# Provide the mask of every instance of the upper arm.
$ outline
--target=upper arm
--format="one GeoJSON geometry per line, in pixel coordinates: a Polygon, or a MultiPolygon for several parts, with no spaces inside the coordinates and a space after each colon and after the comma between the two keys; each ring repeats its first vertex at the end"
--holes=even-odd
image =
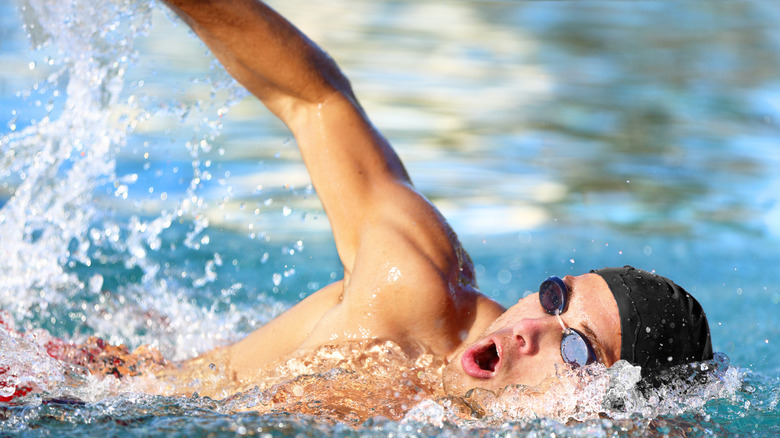
{"type": "Polygon", "coordinates": [[[434,208],[415,191],[399,158],[386,140],[370,122],[350,92],[333,92],[320,102],[304,105],[285,120],[295,136],[311,179],[330,221],[339,254],[347,274],[351,271],[367,225],[380,226],[383,222],[381,218],[389,215],[396,216],[410,213],[409,208],[415,207],[435,212],[434,208]]]}

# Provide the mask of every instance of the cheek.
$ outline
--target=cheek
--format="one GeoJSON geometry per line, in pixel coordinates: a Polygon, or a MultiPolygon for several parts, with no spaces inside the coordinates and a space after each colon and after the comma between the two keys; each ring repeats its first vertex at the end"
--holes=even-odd
{"type": "Polygon", "coordinates": [[[528,386],[535,386],[540,384],[547,378],[555,375],[557,367],[565,365],[560,355],[560,347],[559,343],[554,346],[549,346],[545,347],[537,354],[530,357],[525,357],[507,367],[504,386],[515,384],[520,384],[528,386]]]}

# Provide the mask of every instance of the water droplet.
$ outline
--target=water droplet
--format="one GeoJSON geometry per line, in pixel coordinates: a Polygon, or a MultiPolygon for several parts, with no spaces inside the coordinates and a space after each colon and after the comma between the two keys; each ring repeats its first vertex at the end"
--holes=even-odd
{"type": "Polygon", "coordinates": [[[97,294],[97,293],[102,292],[101,291],[103,284],[103,279],[102,275],[98,274],[96,274],[89,278],[89,288],[90,292],[97,294]]]}
{"type": "Polygon", "coordinates": [[[122,184],[120,185],[119,185],[114,193],[115,198],[116,197],[120,197],[123,199],[127,199],[128,195],[128,186],[122,184]]]}

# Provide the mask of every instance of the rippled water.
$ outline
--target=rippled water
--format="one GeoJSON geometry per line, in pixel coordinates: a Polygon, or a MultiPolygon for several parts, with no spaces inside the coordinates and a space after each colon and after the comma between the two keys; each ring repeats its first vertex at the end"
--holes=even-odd
{"type": "MultiPolygon", "coordinates": [[[[397,148],[417,186],[441,207],[474,258],[482,289],[507,305],[550,274],[580,273],[599,266],[631,264],[670,276],[696,295],[709,314],[715,350],[724,353],[717,381],[664,398],[620,398],[628,413],[566,425],[555,418],[463,421],[443,401],[427,400],[399,421],[373,419],[357,428],[320,418],[276,413],[239,413],[229,401],[140,395],[140,382],[90,378],[48,357],[44,347],[48,334],[83,342],[90,334],[130,346],[153,345],[171,359],[185,358],[241,336],[341,274],[326,222],[288,132],[224,73],[199,42],[160,5],[118,0],[97,7],[79,2],[7,1],[0,3],[0,277],[1,319],[28,334],[20,337],[3,329],[0,366],[21,383],[44,386],[0,409],[3,432],[78,434],[202,434],[493,435],[505,432],[574,435],[639,434],[777,434],[780,390],[776,327],[780,295],[775,267],[780,255],[780,149],[777,144],[780,115],[780,15],[769,3],[543,2],[284,1],[274,4],[331,53],[346,71],[369,114],[397,148]]],[[[511,410],[519,405],[486,397],[480,406],[511,410]]]]}

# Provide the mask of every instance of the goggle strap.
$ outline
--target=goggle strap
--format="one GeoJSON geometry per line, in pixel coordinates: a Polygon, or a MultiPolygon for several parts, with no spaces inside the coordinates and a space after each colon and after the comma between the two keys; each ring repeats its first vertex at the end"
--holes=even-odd
{"type": "Polygon", "coordinates": [[[558,312],[556,312],[555,315],[556,316],[558,321],[561,326],[563,332],[566,333],[568,329],[564,323],[562,319],[562,318],[558,312]]]}

